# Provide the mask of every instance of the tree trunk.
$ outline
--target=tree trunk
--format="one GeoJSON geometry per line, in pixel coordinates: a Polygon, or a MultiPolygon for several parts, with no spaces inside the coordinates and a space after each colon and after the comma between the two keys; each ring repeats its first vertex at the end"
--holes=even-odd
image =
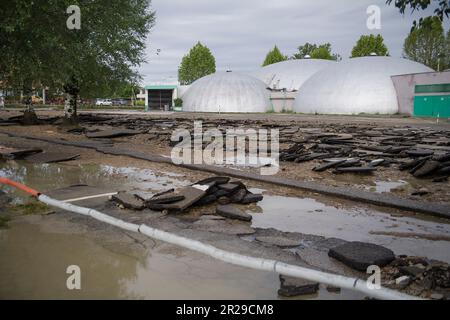
{"type": "Polygon", "coordinates": [[[64,89],[66,96],[64,111],[64,124],[69,125],[74,125],[78,124],[77,111],[77,102],[79,91],[79,87],[78,82],[74,76],[72,76],[70,81],[65,85],[64,84],[64,89]]]}
{"type": "Polygon", "coordinates": [[[76,119],[77,115],[77,101],[78,95],[76,94],[66,92],[65,106],[64,109],[64,117],[69,120],[74,119],[76,119]]]}
{"type": "Polygon", "coordinates": [[[28,80],[25,80],[23,84],[23,103],[25,104],[26,110],[27,111],[33,111],[32,100],[32,81],[28,80]]]}
{"type": "Polygon", "coordinates": [[[23,101],[25,105],[25,109],[24,114],[22,121],[23,126],[24,125],[34,125],[38,124],[38,119],[33,107],[32,100],[32,91],[33,93],[32,84],[32,80],[26,79],[23,84],[23,101]]]}

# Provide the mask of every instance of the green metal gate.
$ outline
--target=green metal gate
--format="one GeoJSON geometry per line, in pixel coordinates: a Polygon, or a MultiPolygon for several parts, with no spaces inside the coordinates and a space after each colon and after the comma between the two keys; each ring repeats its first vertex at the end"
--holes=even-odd
{"type": "Polygon", "coordinates": [[[414,116],[421,117],[435,117],[450,118],[450,84],[441,84],[439,85],[417,85],[415,89],[416,94],[414,100],[414,116]]]}
{"type": "Polygon", "coordinates": [[[416,96],[414,104],[414,115],[420,117],[450,117],[450,96],[416,96]]]}

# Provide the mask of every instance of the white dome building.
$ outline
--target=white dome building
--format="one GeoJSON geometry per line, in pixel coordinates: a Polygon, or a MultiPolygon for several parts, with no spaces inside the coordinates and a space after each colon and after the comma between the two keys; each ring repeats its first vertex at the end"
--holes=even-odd
{"type": "Polygon", "coordinates": [[[273,64],[263,67],[251,74],[261,80],[266,84],[268,88],[275,90],[298,91],[301,86],[312,76],[318,72],[329,66],[336,64],[335,61],[320,59],[297,59],[293,60],[289,60],[273,64]]]}
{"type": "Polygon", "coordinates": [[[314,75],[301,86],[294,105],[294,111],[299,113],[338,114],[396,114],[399,110],[396,91],[390,76],[398,75],[429,72],[433,70],[419,63],[404,59],[387,57],[370,56],[350,59],[325,68],[314,75]]]}
{"type": "Polygon", "coordinates": [[[271,105],[268,92],[264,83],[258,79],[247,75],[231,72],[222,72],[206,76],[194,82],[183,96],[183,111],[194,112],[213,112],[236,113],[244,113],[265,112],[271,109],[271,105]]]}

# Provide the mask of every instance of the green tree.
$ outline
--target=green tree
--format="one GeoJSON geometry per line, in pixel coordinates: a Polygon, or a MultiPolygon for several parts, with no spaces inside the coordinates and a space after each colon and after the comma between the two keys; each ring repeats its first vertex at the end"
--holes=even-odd
{"type": "Polygon", "coordinates": [[[352,50],[351,58],[358,57],[369,56],[370,54],[375,53],[379,56],[389,56],[389,52],[388,49],[384,43],[383,37],[379,34],[376,36],[372,34],[370,35],[363,35],[361,36],[352,50]]]}
{"type": "Polygon", "coordinates": [[[280,62],[287,60],[287,57],[281,53],[281,52],[277,46],[275,45],[273,49],[270,51],[268,53],[262,65],[263,66],[265,66],[280,62]]]}
{"type": "Polygon", "coordinates": [[[298,47],[298,52],[293,55],[291,59],[302,59],[306,57],[304,56],[309,56],[314,59],[322,59],[340,61],[341,57],[340,55],[332,52],[332,48],[330,43],[320,44],[322,45],[313,44],[309,43],[305,43],[305,44],[298,47]]]}
{"type": "Polygon", "coordinates": [[[441,71],[448,67],[448,51],[446,47],[446,39],[442,23],[438,17],[427,17],[422,24],[412,30],[404,42],[404,57],[409,59],[426,65],[435,70],[441,71]]]}
{"type": "MultiPolygon", "coordinates": [[[[395,5],[403,15],[408,8],[413,12],[427,9],[432,3],[432,2],[436,4],[436,7],[434,11],[434,16],[439,18],[442,22],[446,18],[448,18],[450,14],[450,1],[446,0],[394,0],[386,0],[387,5],[391,5],[393,1],[395,5]]],[[[417,27],[417,26],[422,24],[425,18],[421,18],[418,25],[415,20],[413,24],[413,28],[417,27]]]]}
{"type": "Polygon", "coordinates": [[[446,40],[446,64],[448,69],[450,69],[450,28],[447,33],[446,40]]]}
{"type": "Polygon", "coordinates": [[[311,56],[312,52],[316,49],[317,49],[317,45],[315,44],[307,43],[298,47],[298,52],[294,54],[291,58],[294,59],[304,59],[306,55],[307,56],[311,56]]]}
{"type": "MultiPolygon", "coordinates": [[[[33,116],[36,121],[37,119],[32,109],[32,90],[44,84],[54,84],[61,73],[57,68],[59,58],[56,37],[53,32],[56,26],[52,20],[54,15],[45,13],[53,10],[53,1],[35,1],[17,0],[12,2],[0,1],[0,10],[2,17],[0,21],[0,50],[1,54],[0,65],[0,80],[1,84],[17,91],[22,91],[27,109],[26,115],[33,116]]],[[[65,11],[60,11],[59,14],[63,15],[65,11]]]]}
{"type": "Polygon", "coordinates": [[[181,85],[189,85],[198,79],[208,75],[216,72],[216,63],[215,58],[208,47],[203,45],[199,41],[194,47],[190,49],[189,53],[182,58],[181,64],[178,70],[179,81],[181,85]]]}
{"type": "Polygon", "coordinates": [[[151,0],[118,0],[113,3],[107,0],[95,0],[87,2],[80,0],[39,0],[35,1],[15,0],[12,4],[2,5],[2,16],[7,18],[0,21],[1,48],[6,57],[6,61],[0,62],[0,70],[7,83],[20,83],[29,90],[38,83],[45,86],[62,88],[66,94],[66,119],[72,122],[76,120],[77,102],[78,97],[94,97],[112,93],[125,82],[136,82],[140,77],[135,68],[144,60],[145,39],[154,22],[154,12],[149,8],[151,0]],[[69,17],[65,10],[71,5],[78,5],[81,12],[81,29],[69,29],[66,23],[69,17]]]}

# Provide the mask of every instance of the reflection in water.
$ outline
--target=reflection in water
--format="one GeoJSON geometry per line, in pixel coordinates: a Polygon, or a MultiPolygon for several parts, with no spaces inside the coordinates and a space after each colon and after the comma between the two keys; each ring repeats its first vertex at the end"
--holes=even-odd
{"type": "MultiPolygon", "coordinates": [[[[144,193],[150,190],[159,190],[168,188],[179,187],[189,183],[180,179],[178,175],[171,173],[161,172],[159,176],[153,171],[149,169],[127,168],[118,168],[106,165],[99,165],[95,164],[85,165],[53,164],[31,164],[27,162],[19,161],[8,161],[0,164],[0,176],[7,177],[43,192],[66,187],[72,185],[81,184],[109,188],[114,188],[119,191],[124,190],[142,191],[144,193]]],[[[16,190],[9,188],[4,189],[17,195],[16,190]]]]}
{"type": "Polygon", "coordinates": [[[377,181],[376,184],[375,188],[375,192],[380,193],[388,193],[397,188],[407,185],[407,182],[402,180],[398,180],[400,181],[377,181]]]}
{"type": "Polygon", "coordinates": [[[260,228],[272,228],[287,232],[294,232],[339,238],[350,241],[366,241],[388,246],[398,254],[418,255],[450,262],[450,241],[434,241],[412,238],[401,238],[389,236],[371,235],[370,231],[385,231],[441,235],[450,236],[450,225],[447,220],[428,218],[424,220],[418,218],[399,215],[393,215],[370,209],[365,209],[360,207],[351,209],[341,209],[307,198],[295,198],[265,195],[263,201],[257,204],[262,208],[262,213],[253,214],[253,227],[260,228]]]}
{"type": "MultiPolygon", "coordinates": [[[[217,299],[277,299],[278,279],[276,275],[228,265],[189,251],[171,247],[170,253],[161,249],[168,245],[161,245],[149,251],[145,250],[135,255],[127,254],[127,242],[105,243],[98,237],[93,239],[89,233],[74,232],[74,227],[62,218],[60,222],[64,227],[62,231],[55,227],[47,228],[49,219],[59,219],[50,215],[32,223],[26,222],[33,217],[21,218],[10,223],[11,229],[0,230],[0,298],[59,298],[63,299],[80,298],[217,299]],[[82,271],[82,291],[69,291],[66,287],[66,267],[74,264],[80,266],[82,271]]],[[[450,262],[450,242],[376,235],[371,235],[370,231],[410,232],[443,235],[450,235],[450,225],[440,220],[389,214],[366,208],[340,209],[313,199],[265,195],[264,200],[258,204],[261,208],[261,213],[253,213],[253,226],[260,228],[274,228],[282,231],[303,233],[382,244],[392,249],[398,254],[418,255],[450,262]]],[[[168,173],[157,174],[150,169],[120,168],[102,165],[78,165],[62,164],[40,165],[11,161],[0,163],[0,176],[6,176],[44,192],[77,184],[86,184],[94,186],[139,192],[148,192],[187,185],[189,181],[182,181],[179,176],[168,173]]],[[[361,296],[345,291],[338,296],[321,289],[318,295],[310,298],[344,298],[361,296]]],[[[14,196],[21,195],[12,189],[7,189],[14,196]]],[[[264,190],[251,190],[258,193],[264,190]]]]}
{"type": "MultiPolygon", "coordinates": [[[[168,245],[163,244],[149,251],[143,249],[134,255],[121,253],[107,248],[115,244],[104,245],[99,239],[93,240],[86,234],[55,233],[44,231],[38,225],[22,221],[12,223],[11,230],[0,230],[0,299],[117,299],[121,298],[130,299],[277,299],[277,292],[279,285],[278,276],[272,273],[264,272],[233,266],[196,253],[170,246],[172,253],[166,253],[168,245]],[[68,276],[65,271],[69,265],[78,265],[81,270],[81,290],[67,290],[66,283],[68,276]]],[[[360,294],[344,291],[342,296],[328,293],[323,287],[318,295],[306,297],[323,299],[342,298],[361,298],[360,294]]],[[[118,247],[124,243],[116,243],[118,247]]]]}

